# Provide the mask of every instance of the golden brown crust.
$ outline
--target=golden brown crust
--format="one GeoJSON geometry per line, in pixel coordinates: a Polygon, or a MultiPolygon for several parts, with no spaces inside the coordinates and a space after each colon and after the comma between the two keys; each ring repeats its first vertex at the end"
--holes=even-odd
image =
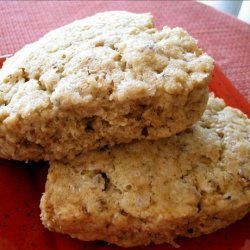
{"type": "Polygon", "coordinates": [[[209,233],[224,227],[246,215],[250,210],[250,121],[243,113],[238,110],[225,106],[223,101],[211,96],[206,110],[200,121],[191,128],[173,137],[154,141],[145,140],[124,145],[118,145],[112,148],[105,148],[98,152],[92,152],[82,155],[70,162],[63,162],[57,161],[51,162],[45,192],[41,200],[41,218],[45,227],[51,230],[67,234],[82,240],[104,240],[121,246],[128,247],[148,244],[152,242],[157,244],[165,242],[172,243],[177,236],[193,237],[209,233]]]}

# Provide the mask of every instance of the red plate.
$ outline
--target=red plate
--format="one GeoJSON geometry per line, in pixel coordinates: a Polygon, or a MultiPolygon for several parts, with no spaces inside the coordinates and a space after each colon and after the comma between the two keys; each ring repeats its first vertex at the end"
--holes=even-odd
{"type": "MultiPolygon", "coordinates": [[[[39,218],[40,211],[39,208],[39,202],[44,186],[48,166],[44,163],[36,163],[35,166],[29,165],[19,162],[0,160],[0,250],[36,250],[82,250],[93,249],[104,250],[119,249],[119,247],[113,246],[98,242],[82,242],[64,235],[50,232],[43,227],[39,218]]],[[[181,245],[180,250],[250,250],[250,214],[243,219],[225,229],[220,230],[212,234],[192,239],[178,239],[177,243],[181,245]]],[[[223,74],[216,65],[210,89],[215,92],[216,96],[221,97],[225,100],[227,104],[240,109],[250,116],[250,105],[243,96],[241,96],[231,83],[223,74]]],[[[142,248],[144,250],[169,250],[174,248],[168,245],[164,244],[158,246],[152,245],[142,248]]],[[[1,57],[0,59],[0,68],[1,66],[1,57]]]]}

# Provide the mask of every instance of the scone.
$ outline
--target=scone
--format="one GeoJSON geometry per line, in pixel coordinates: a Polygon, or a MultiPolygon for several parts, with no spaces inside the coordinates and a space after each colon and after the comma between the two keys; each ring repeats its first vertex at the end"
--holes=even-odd
{"type": "Polygon", "coordinates": [[[99,151],[81,155],[73,161],[68,162],[52,161],[50,167],[45,190],[40,204],[42,221],[45,227],[53,231],[60,232],[85,241],[102,240],[125,247],[147,245],[152,242],[157,244],[166,242],[174,245],[174,240],[177,236],[192,237],[210,233],[220,228],[225,227],[246,215],[250,210],[250,121],[243,113],[236,109],[226,107],[221,99],[210,97],[208,106],[202,118],[191,128],[173,137],[152,141],[143,140],[110,148],[105,148],[99,151]]]}
{"type": "Polygon", "coordinates": [[[205,108],[208,97],[207,86],[210,80],[213,67],[213,60],[198,47],[197,42],[185,31],[180,28],[171,29],[167,27],[160,31],[154,28],[151,14],[136,14],[120,11],[102,13],[80,20],[51,32],[46,35],[37,42],[26,46],[5,62],[0,74],[0,157],[9,159],[24,160],[35,160],[44,159],[49,160],[66,158],[71,159],[82,152],[120,143],[127,143],[134,139],[154,139],[171,136],[189,127],[200,118],[205,108]]]}

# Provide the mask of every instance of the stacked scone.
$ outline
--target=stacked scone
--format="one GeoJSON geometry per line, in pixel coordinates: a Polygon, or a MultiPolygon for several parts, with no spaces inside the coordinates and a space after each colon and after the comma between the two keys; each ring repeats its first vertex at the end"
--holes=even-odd
{"type": "Polygon", "coordinates": [[[48,33],[38,41],[23,48],[5,63],[0,73],[0,156],[7,159],[26,160],[49,160],[50,166],[45,192],[41,200],[41,218],[44,226],[51,230],[67,234],[85,241],[102,240],[126,247],[168,242],[174,245],[174,239],[178,236],[192,237],[212,232],[230,224],[246,215],[250,210],[250,120],[240,111],[226,106],[222,100],[208,94],[208,85],[213,71],[213,60],[198,47],[197,42],[185,31],[180,28],[171,29],[165,26],[160,32],[153,27],[151,14],[139,14],[118,11],[103,13],[78,21],[48,33]]]}

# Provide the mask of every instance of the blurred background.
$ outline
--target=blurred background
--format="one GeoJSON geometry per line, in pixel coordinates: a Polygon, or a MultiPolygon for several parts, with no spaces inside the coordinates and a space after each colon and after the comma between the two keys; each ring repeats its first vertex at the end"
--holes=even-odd
{"type": "Polygon", "coordinates": [[[204,4],[208,5],[215,8],[216,9],[223,12],[234,16],[241,20],[250,24],[250,1],[248,0],[243,0],[245,1],[239,0],[233,0],[229,1],[198,1],[204,4]]]}

